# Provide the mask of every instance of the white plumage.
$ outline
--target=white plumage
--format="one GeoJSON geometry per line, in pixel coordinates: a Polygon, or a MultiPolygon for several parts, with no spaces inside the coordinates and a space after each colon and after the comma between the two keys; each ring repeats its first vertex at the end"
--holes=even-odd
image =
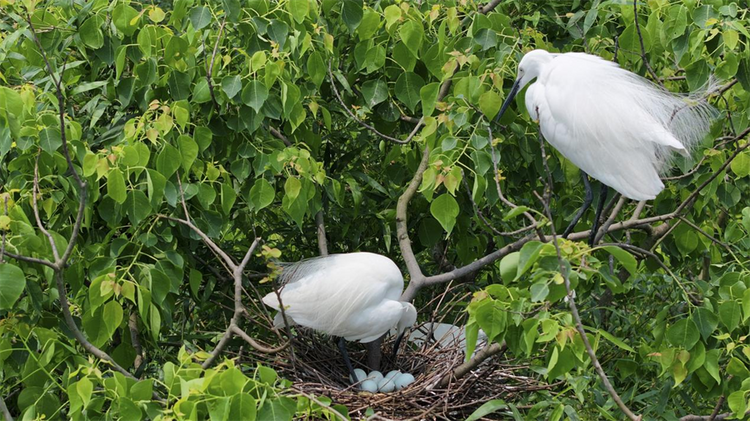
{"type": "Polygon", "coordinates": [[[526,107],[531,117],[539,122],[541,132],[547,141],[584,172],[631,199],[638,200],[654,199],[664,186],[659,177],[669,166],[671,156],[676,152],[686,155],[707,134],[714,111],[700,96],[683,96],[670,93],[640,76],[621,68],[615,63],[584,53],[569,53],[555,54],[542,50],[535,50],[526,54],[519,63],[517,79],[499,114],[503,113],[516,93],[531,80],[536,79],[526,92],[526,107]]]}
{"type": "MultiPolygon", "coordinates": [[[[286,316],[291,322],[351,341],[372,342],[396,325],[399,335],[416,321],[417,313],[412,304],[399,301],[403,288],[403,277],[395,263],[387,257],[372,253],[360,252],[315,258],[284,266],[280,279],[282,286],[280,293],[286,316]]],[[[276,293],[272,292],[263,297],[263,303],[277,310],[281,310],[276,293]]],[[[276,326],[284,326],[280,311],[275,320],[276,326]]]]}

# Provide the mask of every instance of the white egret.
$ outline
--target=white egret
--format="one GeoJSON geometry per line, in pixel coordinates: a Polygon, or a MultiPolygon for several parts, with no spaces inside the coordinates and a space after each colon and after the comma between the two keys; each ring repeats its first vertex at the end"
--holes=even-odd
{"type": "MultiPolygon", "coordinates": [[[[378,339],[396,325],[398,335],[394,348],[394,357],[406,329],[415,323],[418,313],[411,303],[399,301],[403,288],[403,277],[395,263],[387,257],[372,253],[360,252],[345,254],[336,254],[282,265],[280,296],[288,321],[340,338],[338,345],[352,378],[358,379],[346,351],[345,340],[367,343],[378,339]]],[[[273,292],[263,297],[263,303],[277,310],[281,310],[277,294],[273,292]]],[[[273,320],[276,327],[284,326],[284,321],[280,311],[273,320]]]]}
{"type": "Polygon", "coordinates": [[[593,196],[587,175],[602,182],[600,197],[589,240],[592,246],[609,185],[627,198],[640,201],[653,199],[665,187],[659,177],[669,166],[674,151],[686,156],[708,131],[714,111],[699,95],[686,96],[670,93],[644,78],[619,67],[616,63],[585,53],[552,53],[542,50],[533,50],[524,55],[518,66],[517,77],[495,120],[499,119],[508,107],[516,94],[529,82],[536,79],[525,93],[526,107],[532,119],[539,123],[541,132],[545,139],[583,172],[586,195],[583,205],[562,235],[566,237],[592,202],[593,196]]]}

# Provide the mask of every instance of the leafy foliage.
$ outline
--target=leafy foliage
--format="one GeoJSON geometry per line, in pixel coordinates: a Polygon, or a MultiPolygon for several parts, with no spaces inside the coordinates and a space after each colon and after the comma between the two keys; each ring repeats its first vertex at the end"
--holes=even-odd
{"type": "MultiPolygon", "coordinates": [[[[522,94],[496,127],[491,126],[524,50],[532,47],[558,51],[589,51],[647,76],[650,68],[670,91],[696,90],[716,76],[723,90],[710,99],[723,113],[692,159],[678,158],[673,181],[644,209],[626,202],[603,245],[591,248],[577,241],[560,241],[561,251],[591,344],[626,404],[649,419],[673,419],[689,413],[710,413],[720,396],[726,396],[729,410],[738,415],[748,410],[750,347],[745,343],[750,311],[750,206],[750,153],[747,136],[750,119],[750,56],[746,9],[729,0],[674,2],[651,0],[637,6],[637,26],[633,3],[590,1],[558,2],[503,1],[485,14],[475,2],[386,2],[287,0],[136,2],[123,1],[49,2],[0,0],[0,167],[3,245],[6,253],[56,261],[49,239],[61,250],[74,240],[71,258],[61,271],[71,314],[87,339],[139,380],[131,379],[92,356],[75,338],[62,315],[57,271],[37,262],[6,257],[0,265],[0,392],[14,415],[33,418],[276,419],[335,417],[329,398],[298,395],[270,368],[242,358],[200,368],[230,320],[232,284],[222,276],[212,252],[193,230],[164,216],[183,217],[182,196],[193,223],[231,254],[241,256],[256,235],[265,240],[265,252],[252,257],[246,286],[265,292],[266,259],[295,260],[317,254],[316,214],[323,214],[330,251],[378,251],[410,263],[397,232],[397,202],[415,175],[417,195],[408,204],[407,232],[418,266],[433,274],[479,262],[466,287],[476,292],[467,307],[469,338],[481,328],[494,341],[507,343],[509,357],[529,366],[529,374],[564,386],[528,394],[517,403],[490,401],[477,414],[501,410],[519,419],[620,418],[613,401],[604,393],[564,299],[566,292],[554,246],[522,231],[533,218],[538,230],[564,226],[583,198],[577,168],[551,151],[553,222],[544,217],[535,192],[543,193],[545,176],[535,124],[524,111],[522,94]],[[83,197],[66,158],[87,184],[83,197]],[[61,80],[65,106],[59,110],[55,80],[61,80]],[[75,222],[81,197],[85,200],[79,236],[75,222]],[[34,199],[48,235],[37,226],[34,199]],[[34,173],[38,159],[39,193],[34,192],[34,173]]],[[[269,343],[278,338],[259,322],[246,333],[269,343]]],[[[443,291],[439,285],[419,291],[417,304],[443,291]]]]}

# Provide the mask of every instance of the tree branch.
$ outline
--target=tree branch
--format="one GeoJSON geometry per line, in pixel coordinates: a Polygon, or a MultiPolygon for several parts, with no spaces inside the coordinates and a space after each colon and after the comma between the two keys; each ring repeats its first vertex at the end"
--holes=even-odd
{"type": "Polygon", "coordinates": [[[634,17],[634,21],[636,29],[640,44],[641,54],[641,58],[649,73],[656,83],[657,83],[664,89],[663,83],[659,77],[656,74],[654,70],[651,66],[646,56],[646,52],[644,43],[638,19],[637,0],[634,0],[633,3],[634,17]]]}
{"type": "Polygon", "coordinates": [[[0,411],[3,415],[5,421],[13,421],[13,418],[8,409],[4,399],[1,395],[0,398],[0,411]]]}
{"type": "Polygon", "coordinates": [[[492,356],[504,352],[506,348],[504,340],[502,344],[494,343],[487,346],[478,352],[468,361],[456,367],[442,378],[437,385],[439,387],[446,387],[454,380],[462,377],[477,367],[483,362],[492,356]]]}
{"type": "MultiPolygon", "coordinates": [[[[226,20],[226,16],[225,16],[220,26],[220,28],[213,50],[207,71],[206,78],[209,90],[210,95],[217,113],[220,113],[220,108],[215,95],[214,88],[212,80],[213,67],[218,48],[222,35],[226,20]]],[[[204,55],[205,53],[205,45],[204,47],[204,55]]]]}
{"type": "Polygon", "coordinates": [[[369,130],[376,135],[388,141],[398,144],[408,144],[414,137],[420,128],[423,122],[423,118],[421,118],[407,138],[402,140],[382,133],[372,126],[358,118],[345,104],[337,88],[331,68],[331,61],[328,62],[328,73],[332,89],[334,94],[341,106],[348,115],[359,124],[369,130]]]}
{"type": "Polygon", "coordinates": [[[272,135],[280,140],[288,147],[292,146],[292,144],[284,134],[282,133],[277,129],[269,126],[269,131],[272,135]]]}
{"type": "Polygon", "coordinates": [[[328,251],[324,218],[323,211],[322,209],[317,212],[315,217],[316,221],[317,233],[318,245],[319,251],[321,256],[328,256],[328,251]]]}

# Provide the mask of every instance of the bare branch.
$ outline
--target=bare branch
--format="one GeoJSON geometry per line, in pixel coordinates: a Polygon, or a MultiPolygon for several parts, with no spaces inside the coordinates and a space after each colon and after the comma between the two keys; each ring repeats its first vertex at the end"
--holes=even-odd
{"type": "MultiPolygon", "coordinates": [[[[226,16],[225,16],[220,26],[219,32],[215,43],[207,71],[206,78],[209,90],[210,95],[217,113],[220,113],[220,108],[215,95],[213,83],[212,81],[213,67],[218,48],[226,21],[226,16]]],[[[204,55],[205,53],[205,46],[204,48],[204,55]]]]}
{"type": "MultiPolygon", "coordinates": [[[[629,418],[634,421],[640,421],[642,417],[633,413],[624,403],[612,385],[598,360],[585,331],[576,305],[574,292],[571,286],[568,272],[563,260],[559,245],[552,215],[548,201],[543,201],[545,211],[550,222],[550,226],[552,237],[552,242],[555,248],[559,265],[560,272],[563,276],[565,286],[567,294],[567,300],[576,325],[576,328],[582,340],[587,352],[604,387],[623,413],[629,418]]],[[[541,149],[542,157],[547,180],[545,188],[551,191],[553,183],[551,171],[549,169],[544,141],[540,132],[538,136],[541,149]]]]}
{"type": "Polygon", "coordinates": [[[252,338],[245,332],[236,325],[232,325],[231,328],[232,332],[240,337],[258,351],[269,354],[276,353],[285,349],[289,346],[289,341],[280,346],[275,348],[266,347],[260,344],[252,338]]]}
{"type": "Polygon", "coordinates": [[[594,245],[598,244],[607,232],[609,228],[612,224],[621,210],[627,199],[623,196],[620,197],[611,213],[609,217],[601,227],[596,236],[594,240],[594,245]]]}
{"type": "Polygon", "coordinates": [[[663,88],[665,88],[660,78],[656,74],[654,70],[651,66],[646,56],[646,52],[644,43],[643,38],[640,27],[638,17],[637,0],[634,0],[633,3],[634,17],[634,21],[640,44],[641,54],[641,58],[649,73],[655,82],[659,84],[663,88]]]}
{"type": "Polygon", "coordinates": [[[28,263],[39,264],[49,267],[53,269],[57,269],[57,266],[52,262],[42,259],[34,258],[12,253],[4,250],[4,255],[9,257],[13,259],[23,261],[28,263]]]}
{"type": "Polygon", "coordinates": [[[537,227],[534,225],[527,226],[517,230],[510,232],[501,232],[494,228],[490,223],[485,217],[483,213],[479,208],[476,202],[473,197],[471,190],[469,187],[465,177],[462,177],[462,183],[467,191],[467,194],[471,202],[475,212],[484,225],[493,233],[498,236],[505,237],[517,235],[537,227]]]}
{"type": "Polygon", "coordinates": [[[39,215],[37,195],[40,195],[38,169],[39,154],[38,152],[35,161],[32,196],[32,206],[37,226],[47,238],[51,248],[54,260],[59,261],[60,257],[54,240],[52,236],[42,223],[39,215]]]}
{"type": "Polygon", "coordinates": [[[277,129],[269,126],[269,131],[272,135],[280,140],[288,147],[292,146],[292,144],[284,134],[282,133],[277,129]]]}
{"type": "Polygon", "coordinates": [[[415,193],[421,182],[424,171],[426,170],[429,158],[429,147],[425,145],[420,163],[413,177],[405,191],[398,199],[396,211],[396,221],[397,233],[400,249],[410,275],[410,282],[408,287],[401,298],[404,301],[410,301],[413,296],[420,287],[424,277],[414,255],[408,234],[407,213],[408,204],[415,193]]]}
{"type": "Polygon", "coordinates": [[[328,256],[328,251],[324,218],[323,211],[322,209],[317,212],[315,217],[316,221],[317,232],[318,244],[319,251],[321,256],[328,256]]]}
{"type": "Polygon", "coordinates": [[[55,270],[55,276],[56,284],[58,289],[60,305],[67,325],[75,338],[89,353],[102,360],[109,362],[115,370],[132,379],[137,379],[132,374],[122,367],[108,354],[92,344],[88,341],[78,327],[74,320],[70,311],[62,270],[55,270]]]}
{"type": "Polygon", "coordinates": [[[133,311],[130,314],[128,321],[128,326],[130,333],[132,347],[135,352],[136,356],[133,365],[136,369],[140,367],[144,360],[143,356],[143,352],[139,337],[138,321],[138,317],[137,312],[133,311]]]}
{"type": "Polygon", "coordinates": [[[346,105],[341,97],[335,82],[331,67],[331,61],[328,62],[328,72],[332,89],[336,98],[346,113],[359,124],[372,132],[376,135],[384,139],[397,144],[408,144],[414,137],[423,123],[423,119],[417,124],[406,139],[402,140],[382,133],[372,126],[358,118],[346,105]]]}
{"type": "Polygon", "coordinates": [[[506,348],[504,340],[502,344],[494,343],[487,346],[478,352],[468,361],[458,366],[444,376],[437,385],[439,387],[445,387],[449,385],[451,381],[462,377],[477,367],[483,362],[492,356],[504,352],[506,348]]]}
{"type": "Polygon", "coordinates": [[[13,421],[13,418],[8,409],[4,399],[1,395],[0,397],[0,412],[2,412],[4,420],[7,421],[13,421]]]}
{"type": "Polygon", "coordinates": [[[212,250],[214,252],[222,258],[224,262],[231,271],[235,270],[237,266],[229,256],[220,248],[201,230],[197,227],[191,222],[187,220],[176,218],[161,214],[157,214],[158,217],[167,219],[176,222],[180,223],[186,226],[198,234],[201,238],[212,250]]]}

